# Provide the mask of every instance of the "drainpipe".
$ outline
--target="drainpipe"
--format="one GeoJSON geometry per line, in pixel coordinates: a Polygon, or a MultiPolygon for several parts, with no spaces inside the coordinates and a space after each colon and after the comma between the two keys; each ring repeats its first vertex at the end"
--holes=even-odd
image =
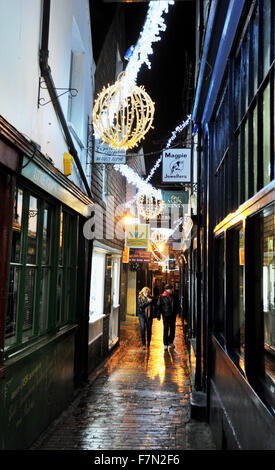
{"type": "Polygon", "coordinates": [[[57,95],[55,86],[48,61],[49,52],[48,49],[49,33],[50,11],[51,0],[43,0],[42,32],[41,34],[40,53],[39,59],[40,65],[41,75],[44,79],[58,120],[63,132],[65,140],[68,146],[69,152],[73,157],[89,197],[92,197],[91,191],[76,150],[67,124],[64,114],[57,95]]]}

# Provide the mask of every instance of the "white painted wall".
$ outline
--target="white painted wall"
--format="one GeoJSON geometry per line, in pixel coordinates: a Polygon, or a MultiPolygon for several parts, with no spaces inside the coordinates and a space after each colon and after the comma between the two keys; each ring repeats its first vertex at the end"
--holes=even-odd
{"type": "MultiPolygon", "coordinates": [[[[63,172],[63,155],[68,149],[51,103],[41,107],[37,107],[39,78],[40,74],[39,57],[42,5],[41,0],[0,0],[0,114],[21,133],[41,146],[41,150],[44,155],[51,157],[56,167],[63,172]]],[[[70,87],[71,63],[71,51],[75,51],[76,57],[81,57],[81,65],[83,72],[83,77],[79,73],[75,75],[79,90],[74,107],[74,120],[77,124],[73,137],[76,148],[83,165],[84,171],[88,173],[86,167],[87,127],[87,118],[92,114],[95,65],[93,57],[88,0],[51,0],[51,9],[49,43],[49,63],[56,87],[65,88],[70,87]]],[[[69,95],[65,94],[60,100],[65,117],[69,119],[69,95]]],[[[81,187],[81,185],[76,166],[72,175],[68,177],[81,187]]],[[[49,97],[47,90],[42,90],[41,95],[47,101],[49,97]]]]}

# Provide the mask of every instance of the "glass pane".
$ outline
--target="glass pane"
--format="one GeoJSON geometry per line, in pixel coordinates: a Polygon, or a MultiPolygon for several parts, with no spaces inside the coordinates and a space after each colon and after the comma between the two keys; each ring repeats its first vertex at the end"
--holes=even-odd
{"type": "Polygon", "coordinates": [[[237,362],[242,369],[244,369],[244,246],[243,229],[241,228],[232,231],[232,237],[232,288],[232,292],[229,292],[229,296],[232,298],[233,302],[232,329],[232,336],[233,349],[237,362]]]}
{"type": "Polygon", "coordinates": [[[71,218],[69,214],[65,213],[64,212],[63,221],[63,265],[65,266],[69,266],[71,261],[71,252],[72,246],[71,248],[72,238],[72,229],[71,218]]]}
{"type": "Polygon", "coordinates": [[[245,130],[245,137],[244,150],[244,154],[245,162],[244,160],[245,170],[244,168],[245,174],[245,200],[249,199],[248,198],[248,181],[249,177],[248,170],[248,119],[246,122],[244,132],[245,130]]]}
{"type": "Polygon", "coordinates": [[[59,322],[61,321],[62,317],[62,298],[63,280],[63,269],[58,269],[57,288],[57,310],[56,321],[59,322]]]}
{"type": "Polygon", "coordinates": [[[30,196],[29,206],[28,229],[27,252],[27,264],[36,264],[36,258],[37,232],[38,210],[38,202],[36,198],[32,196],[30,196]]]}
{"type": "Polygon", "coordinates": [[[258,29],[259,19],[258,6],[256,12],[255,17],[253,23],[253,58],[254,78],[254,95],[255,95],[258,88],[258,53],[259,49],[258,40],[258,29]]]}
{"type": "Polygon", "coordinates": [[[264,339],[265,357],[264,355],[266,381],[270,390],[274,395],[275,389],[275,258],[274,254],[275,240],[275,215],[274,204],[271,208],[264,210],[264,220],[263,255],[263,278],[262,282],[263,294],[264,335],[264,339]]]}
{"type": "Polygon", "coordinates": [[[60,226],[59,243],[59,265],[62,266],[63,264],[63,241],[64,237],[63,230],[63,213],[61,210],[60,219],[60,226]]]}
{"type": "Polygon", "coordinates": [[[46,268],[42,268],[41,277],[40,295],[39,316],[39,332],[47,330],[48,324],[49,301],[50,276],[50,269],[46,268]]]}
{"type": "Polygon", "coordinates": [[[240,121],[240,106],[241,102],[240,95],[241,97],[240,88],[240,83],[241,85],[240,78],[240,59],[239,57],[236,61],[235,68],[235,75],[234,94],[234,111],[235,127],[237,127],[240,121]]]}
{"type": "Polygon", "coordinates": [[[51,207],[47,204],[45,204],[44,213],[43,224],[43,228],[42,249],[42,265],[48,265],[50,261],[50,250],[51,234],[51,230],[52,216],[51,207]]]}
{"type": "Polygon", "coordinates": [[[270,131],[271,133],[270,124],[270,85],[269,83],[263,94],[263,161],[263,182],[265,187],[270,181],[271,166],[270,163],[270,131]]]}
{"type": "Polygon", "coordinates": [[[8,295],[7,302],[7,308],[5,326],[5,347],[9,346],[16,343],[17,337],[16,339],[17,321],[17,311],[19,292],[19,282],[20,272],[21,268],[11,266],[10,270],[9,285],[8,295]]]}
{"type": "Polygon", "coordinates": [[[23,332],[22,336],[25,342],[33,333],[34,308],[35,296],[34,288],[35,288],[35,268],[26,268],[25,289],[24,299],[23,320],[23,332]]]}
{"type": "Polygon", "coordinates": [[[225,271],[224,257],[224,237],[216,239],[216,259],[217,265],[216,276],[216,291],[215,300],[216,308],[215,323],[216,331],[220,333],[224,336],[225,332],[224,297],[225,271]]]}
{"type": "Polygon", "coordinates": [[[92,268],[90,290],[90,306],[89,310],[90,320],[91,321],[97,316],[101,316],[104,312],[104,292],[105,270],[105,254],[94,253],[92,259],[92,268]]]}
{"type": "Polygon", "coordinates": [[[72,275],[72,269],[67,267],[66,272],[66,278],[64,284],[64,291],[65,289],[64,296],[64,321],[68,321],[70,317],[71,301],[72,295],[71,297],[72,281],[71,283],[72,275]]]}
{"type": "Polygon", "coordinates": [[[263,5],[263,21],[264,35],[263,56],[263,63],[264,77],[265,77],[269,69],[270,65],[270,58],[271,36],[271,0],[264,0],[263,5]]]}
{"type": "Polygon", "coordinates": [[[241,135],[239,132],[237,139],[237,149],[238,167],[238,205],[242,204],[241,203],[241,135]]]}
{"type": "Polygon", "coordinates": [[[258,167],[257,163],[258,159],[258,150],[257,152],[258,138],[257,140],[258,133],[257,129],[258,123],[258,118],[257,114],[258,112],[258,108],[256,107],[253,112],[253,163],[254,183],[254,195],[257,191],[257,183],[258,167]]]}
{"type": "Polygon", "coordinates": [[[242,56],[241,79],[242,85],[241,83],[242,95],[241,117],[242,118],[247,109],[248,103],[248,37],[247,35],[242,45],[242,56]]]}
{"type": "Polygon", "coordinates": [[[20,260],[21,241],[22,225],[22,221],[23,199],[23,192],[20,188],[16,188],[14,203],[14,214],[12,232],[12,238],[11,261],[19,264],[20,260]]]}

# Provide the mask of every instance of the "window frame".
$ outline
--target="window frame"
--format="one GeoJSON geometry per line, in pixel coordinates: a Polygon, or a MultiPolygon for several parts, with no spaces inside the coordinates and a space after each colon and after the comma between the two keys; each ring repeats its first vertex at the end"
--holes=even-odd
{"type": "MultiPolygon", "coordinates": [[[[244,365],[244,369],[241,369],[236,362],[236,357],[232,351],[230,324],[233,313],[228,304],[228,300],[230,296],[228,281],[228,252],[229,248],[227,245],[229,231],[243,224],[244,238],[244,291],[255,294],[255,289],[251,289],[257,269],[253,271],[254,267],[255,250],[250,231],[254,217],[273,204],[275,200],[275,185],[273,181],[269,185],[263,188],[252,198],[241,205],[236,212],[230,214],[214,228],[214,241],[224,235],[226,242],[225,250],[226,272],[225,298],[226,300],[225,309],[226,335],[224,339],[215,331],[215,323],[213,326],[212,333],[216,339],[221,345],[227,355],[254,390],[266,407],[273,413],[272,404],[273,397],[262,379],[263,373],[263,359],[262,348],[264,339],[260,316],[257,311],[261,309],[261,300],[259,295],[255,298],[251,295],[245,295],[244,310],[245,332],[244,365]]],[[[213,281],[215,286],[216,278],[214,273],[213,281]]]]}
{"type": "Polygon", "coordinates": [[[274,17],[275,3],[271,2],[270,32],[271,36],[270,57],[270,64],[264,76],[262,63],[264,42],[264,2],[270,0],[258,0],[252,7],[240,33],[239,40],[229,58],[215,108],[211,118],[211,123],[213,127],[213,154],[214,158],[213,175],[215,180],[214,189],[214,199],[219,201],[215,224],[219,223],[229,214],[271,182],[274,178],[274,129],[275,125],[274,108],[274,77],[275,73],[274,44],[274,17]],[[267,134],[270,152],[267,156],[264,152],[264,128],[266,120],[263,114],[266,109],[268,113],[269,127],[267,134]],[[221,116],[230,116],[223,128],[225,131],[221,136],[218,129],[221,116]],[[218,143],[221,138],[224,142],[223,151],[221,153],[218,143]],[[264,96],[269,86],[268,102],[264,104],[264,96]],[[237,86],[241,93],[236,93],[237,86]]]}
{"type": "Polygon", "coordinates": [[[234,332],[235,324],[235,320],[240,321],[241,312],[235,312],[235,301],[234,294],[236,294],[235,287],[236,277],[236,265],[234,265],[234,256],[239,257],[239,253],[233,253],[235,247],[233,238],[236,233],[243,232],[244,249],[245,251],[245,222],[241,220],[227,228],[226,233],[226,300],[227,298],[226,307],[226,336],[227,350],[236,366],[238,367],[242,374],[245,374],[245,264],[243,270],[243,305],[244,327],[244,351],[243,355],[236,349],[234,332]],[[238,313],[238,318],[236,318],[236,313],[238,313]],[[232,252],[233,254],[233,263],[232,260],[232,252]]]}
{"type": "MultiPolygon", "coordinates": [[[[52,198],[44,195],[41,191],[37,191],[30,183],[22,182],[19,177],[14,190],[14,199],[18,188],[23,191],[21,232],[20,239],[20,257],[19,262],[12,261],[12,241],[10,246],[8,285],[10,286],[11,273],[13,267],[19,267],[21,271],[17,296],[16,315],[15,341],[9,344],[5,332],[4,348],[4,361],[9,358],[45,338],[50,334],[54,334],[68,324],[72,324],[75,320],[76,283],[77,271],[78,222],[78,215],[52,198]],[[57,261],[60,224],[60,215],[61,209],[68,214],[72,222],[72,232],[74,237],[74,241],[71,253],[70,263],[67,267],[71,272],[71,298],[67,318],[63,317],[61,322],[56,322],[56,310],[57,294],[56,290],[57,282],[57,261]],[[33,299],[33,305],[32,334],[23,342],[22,332],[24,313],[24,303],[26,272],[27,267],[29,267],[35,270],[35,280],[32,299],[33,299]],[[38,214],[36,238],[36,264],[27,264],[27,257],[28,219],[29,205],[30,195],[37,199],[38,214]],[[40,310],[40,303],[42,296],[41,286],[43,269],[50,269],[50,277],[48,285],[48,302],[46,310],[47,314],[46,324],[45,328],[40,329],[42,314],[40,310]],[[43,234],[45,207],[50,208],[51,217],[49,243],[48,264],[42,264],[43,248],[43,234]]],[[[5,330],[7,326],[7,316],[9,301],[9,292],[6,301],[5,330]]],[[[11,230],[13,231],[14,210],[13,209],[12,226],[11,230]]]]}

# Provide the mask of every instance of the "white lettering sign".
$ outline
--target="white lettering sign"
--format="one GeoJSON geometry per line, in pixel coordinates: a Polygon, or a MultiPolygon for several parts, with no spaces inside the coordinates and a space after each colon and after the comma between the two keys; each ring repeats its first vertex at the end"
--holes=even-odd
{"type": "Polygon", "coordinates": [[[94,159],[94,163],[98,163],[121,164],[125,164],[126,162],[126,151],[122,149],[114,149],[112,148],[107,144],[99,140],[95,140],[94,159]]]}

